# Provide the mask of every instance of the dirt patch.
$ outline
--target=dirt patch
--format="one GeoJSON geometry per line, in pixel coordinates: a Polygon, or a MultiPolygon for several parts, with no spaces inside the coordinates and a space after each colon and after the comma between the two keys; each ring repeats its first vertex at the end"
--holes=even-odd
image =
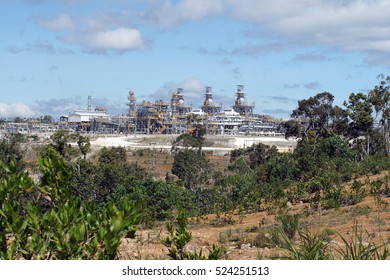
{"type": "MultiPolygon", "coordinates": [[[[187,249],[198,252],[202,250],[206,255],[212,244],[218,244],[226,250],[226,258],[232,260],[265,259],[279,258],[287,253],[277,246],[268,246],[262,243],[264,237],[259,233],[264,229],[271,229],[277,225],[275,219],[277,213],[266,211],[256,213],[243,214],[235,213],[223,216],[209,215],[193,218],[189,222],[188,228],[192,233],[193,238],[187,249]]],[[[352,234],[354,225],[360,225],[364,230],[364,242],[386,242],[390,245],[390,209],[379,210],[373,197],[367,197],[356,205],[327,210],[312,210],[308,204],[300,203],[290,206],[290,213],[300,214],[300,228],[315,233],[327,232],[331,236],[333,244],[341,244],[341,236],[348,240],[352,234]]],[[[164,224],[160,224],[153,229],[138,230],[135,239],[124,239],[121,246],[120,257],[124,259],[168,259],[167,252],[161,241],[166,232],[164,224]]],[[[389,174],[389,172],[383,172],[382,174],[373,176],[373,180],[389,174]]],[[[385,198],[386,202],[390,204],[390,198],[385,198]]]]}

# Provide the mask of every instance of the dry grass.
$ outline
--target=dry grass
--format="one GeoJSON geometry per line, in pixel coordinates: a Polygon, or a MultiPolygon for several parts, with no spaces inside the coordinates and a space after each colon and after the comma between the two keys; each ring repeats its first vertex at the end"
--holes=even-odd
{"type": "MultiPolygon", "coordinates": [[[[277,246],[269,245],[265,242],[272,240],[272,228],[276,226],[275,215],[264,212],[247,214],[243,217],[235,214],[230,218],[236,222],[231,224],[221,225],[214,225],[217,218],[214,214],[192,219],[188,227],[192,231],[193,239],[190,249],[201,250],[207,250],[214,243],[221,245],[227,250],[227,258],[236,260],[255,259],[267,259],[281,257],[285,253],[277,246]]],[[[378,220],[379,213],[373,197],[367,197],[356,205],[321,211],[308,211],[308,204],[297,204],[292,206],[291,213],[301,213],[300,224],[300,229],[306,229],[313,233],[319,233],[328,232],[334,244],[342,244],[342,238],[348,239],[353,233],[354,224],[361,225],[367,234],[365,242],[369,241],[374,243],[385,242],[390,243],[390,209],[382,210],[380,214],[380,220],[378,220]]],[[[139,230],[137,234],[137,240],[125,240],[121,250],[121,258],[126,259],[167,259],[165,249],[161,242],[161,238],[148,239],[149,230],[139,230]]],[[[160,236],[165,234],[164,225],[160,224],[153,232],[159,231],[160,236]]],[[[375,179],[388,174],[384,172],[380,175],[375,175],[375,179]]],[[[384,199],[390,204],[390,198],[384,199]]]]}

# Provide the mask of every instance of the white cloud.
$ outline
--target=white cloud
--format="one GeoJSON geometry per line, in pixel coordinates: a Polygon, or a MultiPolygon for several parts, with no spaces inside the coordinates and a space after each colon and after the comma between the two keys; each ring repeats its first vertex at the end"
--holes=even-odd
{"type": "Polygon", "coordinates": [[[220,0],[184,0],[174,4],[170,1],[165,1],[163,5],[153,7],[144,13],[144,18],[151,20],[160,25],[165,27],[169,27],[188,21],[194,21],[199,20],[205,17],[223,12],[225,8],[224,1],[220,0]]]}
{"type": "Polygon", "coordinates": [[[135,15],[128,11],[125,10],[121,11],[108,11],[100,12],[93,14],[84,15],[79,18],[79,24],[81,29],[92,31],[98,31],[112,29],[121,27],[125,27],[129,28],[133,26],[133,22],[135,15]]]}
{"type": "Polygon", "coordinates": [[[135,29],[125,28],[118,28],[118,29],[94,32],[88,35],[86,39],[85,43],[90,49],[95,50],[105,50],[109,49],[121,51],[140,49],[142,49],[144,45],[141,35],[139,31],[135,29]]]}
{"type": "Polygon", "coordinates": [[[148,96],[147,95],[147,99],[158,100],[162,99],[162,100],[166,101],[170,100],[173,92],[176,92],[177,88],[183,88],[183,94],[184,100],[187,105],[191,104],[196,107],[200,105],[203,101],[203,96],[205,92],[205,88],[206,86],[203,82],[198,79],[190,78],[191,79],[186,79],[180,82],[170,82],[165,84],[154,93],[148,96]]]}
{"type": "Polygon", "coordinates": [[[0,117],[32,117],[36,114],[35,113],[28,105],[20,103],[8,104],[4,103],[0,103],[0,117]]]}
{"type": "Polygon", "coordinates": [[[389,52],[390,21],[387,19],[390,12],[390,1],[380,0],[359,0],[355,1],[349,0],[312,0],[292,1],[288,2],[281,0],[268,1],[262,0],[239,0],[241,1],[230,0],[232,15],[238,19],[255,23],[269,31],[285,36],[298,44],[325,44],[338,47],[344,50],[359,51],[374,51],[389,52]]]}
{"type": "Polygon", "coordinates": [[[224,8],[221,0],[216,0],[212,1],[208,0],[185,0],[177,4],[178,15],[181,19],[190,20],[198,20],[206,16],[222,12],[224,8]]]}
{"type": "Polygon", "coordinates": [[[107,12],[80,16],[73,19],[67,14],[61,14],[50,20],[38,20],[38,24],[47,30],[55,32],[62,31],[64,35],[57,38],[63,42],[79,46],[91,52],[97,52],[116,51],[123,52],[131,50],[140,50],[146,45],[139,30],[133,27],[131,22],[133,19],[126,11],[120,12],[111,11],[107,12]]]}
{"type": "Polygon", "coordinates": [[[185,92],[185,95],[190,98],[200,98],[205,92],[205,87],[206,85],[199,80],[197,79],[192,79],[194,78],[190,79],[187,79],[181,82],[178,87],[182,87],[185,92]]]}
{"type": "Polygon", "coordinates": [[[189,21],[201,20],[206,17],[217,15],[222,15],[255,24],[256,28],[265,31],[262,36],[268,33],[273,39],[275,34],[288,40],[296,45],[301,46],[324,44],[348,51],[370,51],[390,53],[390,23],[389,19],[390,9],[390,1],[386,0],[305,0],[295,1],[275,0],[271,1],[265,0],[218,0],[214,1],[200,0],[182,0],[173,4],[173,1],[166,1],[154,6],[145,13],[144,17],[164,27],[168,27],[189,21]]]}
{"type": "Polygon", "coordinates": [[[50,31],[66,31],[74,29],[74,24],[72,18],[67,14],[61,14],[56,17],[52,19],[48,20],[40,20],[39,23],[46,29],[50,31]]]}
{"type": "Polygon", "coordinates": [[[198,21],[208,17],[217,16],[224,16],[236,20],[252,23],[257,32],[263,40],[268,33],[271,42],[264,46],[246,42],[241,48],[237,47],[231,53],[236,54],[260,54],[278,47],[282,49],[293,46],[312,46],[325,45],[347,51],[365,51],[389,53],[390,49],[390,4],[390,0],[302,0],[298,1],[272,0],[177,0],[152,0],[147,2],[145,10],[125,9],[118,11],[113,10],[89,15],[83,15],[73,18],[66,14],[61,14],[51,20],[41,21],[40,25],[51,31],[68,31],[63,38],[66,42],[70,42],[97,50],[117,50],[122,51],[142,49],[145,44],[140,30],[134,27],[133,23],[142,19],[166,28],[192,21],[198,21]]]}

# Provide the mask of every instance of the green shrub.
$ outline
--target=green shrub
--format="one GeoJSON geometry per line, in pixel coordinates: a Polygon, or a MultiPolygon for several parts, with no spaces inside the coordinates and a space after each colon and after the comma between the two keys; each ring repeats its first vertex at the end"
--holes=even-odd
{"type": "Polygon", "coordinates": [[[203,256],[202,251],[198,252],[187,252],[184,247],[190,242],[192,238],[192,234],[187,228],[187,219],[184,212],[180,211],[176,218],[175,223],[167,223],[168,236],[163,238],[163,243],[168,249],[168,256],[173,260],[216,260],[221,259],[224,253],[223,248],[213,244],[208,256],[203,256]]]}
{"type": "MultiPolygon", "coordinates": [[[[370,240],[366,241],[365,238],[362,227],[360,227],[356,224],[355,224],[351,235],[349,240],[340,235],[339,235],[342,240],[343,244],[339,246],[336,250],[342,259],[347,260],[387,260],[390,256],[390,252],[385,242],[383,242],[376,244],[370,240]]],[[[367,237],[370,235],[365,231],[367,237]]]]}
{"type": "Polygon", "coordinates": [[[68,184],[72,179],[72,169],[65,165],[61,157],[53,150],[49,149],[45,157],[40,160],[40,164],[42,176],[39,183],[35,184],[28,175],[17,171],[16,167],[13,161],[10,165],[1,164],[0,195],[0,259],[116,259],[117,251],[123,236],[130,232],[134,232],[138,217],[134,207],[125,202],[119,205],[109,203],[103,208],[97,209],[92,201],[84,204],[80,197],[72,197],[68,184]],[[32,199],[27,205],[23,205],[17,200],[10,200],[9,197],[16,196],[25,193],[33,193],[32,199]]]}
{"type": "Polygon", "coordinates": [[[333,258],[330,252],[330,242],[328,238],[324,235],[320,234],[311,234],[308,230],[307,232],[299,231],[299,243],[295,243],[286,235],[282,232],[285,242],[285,246],[281,248],[287,251],[287,255],[283,258],[294,260],[325,260],[333,258]]]}
{"type": "Polygon", "coordinates": [[[299,226],[299,219],[301,217],[297,214],[293,215],[286,213],[281,213],[276,216],[276,221],[278,221],[280,225],[280,229],[289,239],[293,239],[295,236],[298,230],[299,226]]]}

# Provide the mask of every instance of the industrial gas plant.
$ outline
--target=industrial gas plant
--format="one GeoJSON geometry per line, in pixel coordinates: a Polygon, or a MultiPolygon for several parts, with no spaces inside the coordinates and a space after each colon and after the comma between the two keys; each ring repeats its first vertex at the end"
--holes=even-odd
{"type": "MultiPolygon", "coordinates": [[[[68,129],[76,131],[91,133],[108,133],[135,134],[181,134],[190,131],[194,126],[199,124],[205,126],[207,135],[256,135],[260,136],[274,135],[278,134],[279,121],[269,116],[265,115],[254,114],[253,111],[256,104],[247,102],[243,85],[238,85],[234,104],[228,109],[222,109],[221,105],[215,101],[213,96],[212,87],[205,87],[204,102],[200,108],[194,109],[185,102],[185,94],[183,88],[178,88],[172,93],[169,101],[160,100],[152,102],[143,100],[137,103],[136,95],[132,90],[128,94],[127,110],[126,114],[115,116],[109,115],[107,109],[102,107],[91,108],[91,97],[88,98],[88,105],[87,109],[77,110],[67,116],[61,116],[60,121],[53,129],[68,129]]],[[[16,130],[40,130],[51,129],[47,126],[26,124],[13,124],[9,123],[9,129],[16,130]]]]}

